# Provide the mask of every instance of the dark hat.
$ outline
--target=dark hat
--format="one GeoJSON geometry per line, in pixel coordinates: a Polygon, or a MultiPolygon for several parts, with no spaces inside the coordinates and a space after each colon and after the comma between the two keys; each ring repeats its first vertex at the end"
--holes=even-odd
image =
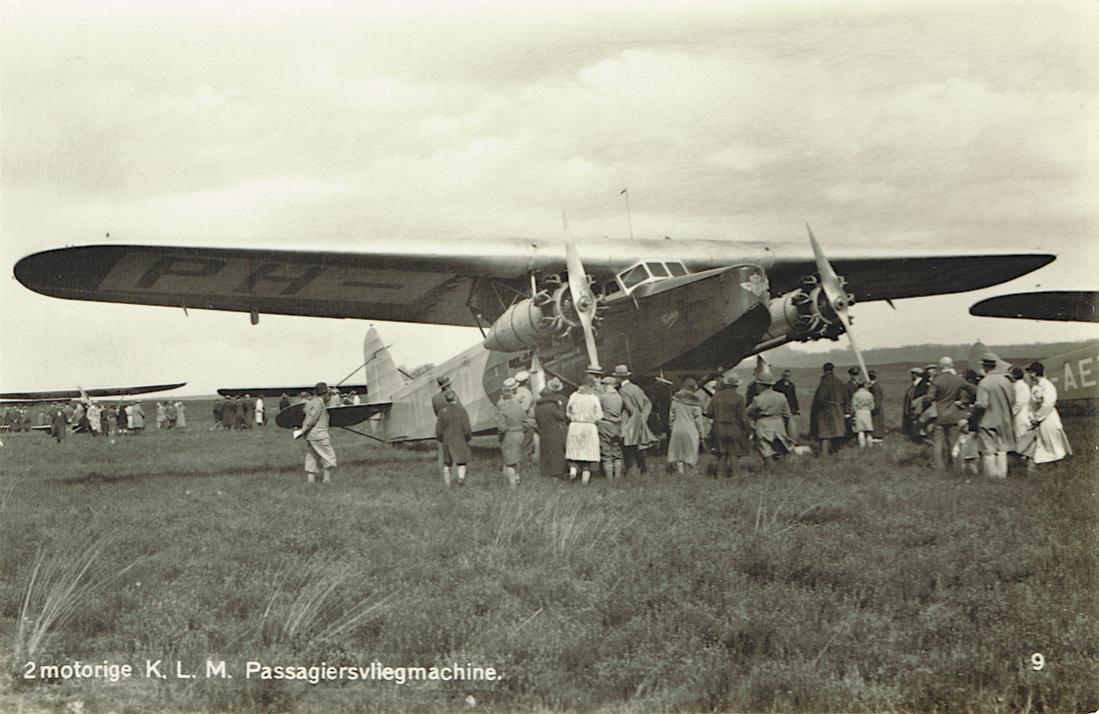
{"type": "Polygon", "coordinates": [[[860,371],[858,367],[850,367],[847,371],[848,374],[852,376],[859,375],[860,371]]]}
{"type": "Polygon", "coordinates": [[[449,376],[444,376],[437,377],[437,383],[440,388],[445,388],[450,384],[451,380],[449,376]]]}
{"type": "Polygon", "coordinates": [[[1045,369],[1043,363],[1035,361],[1030,364],[1026,369],[1026,371],[1039,376],[1044,376],[1045,369]]]}
{"type": "Polygon", "coordinates": [[[328,385],[324,382],[320,382],[315,385],[314,391],[314,395],[323,395],[328,393],[328,385]]]}
{"type": "Polygon", "coordinates": [[[822,372],[834,372],[834,364],[830,362],[827,362],[822,365],[822,372]]]}

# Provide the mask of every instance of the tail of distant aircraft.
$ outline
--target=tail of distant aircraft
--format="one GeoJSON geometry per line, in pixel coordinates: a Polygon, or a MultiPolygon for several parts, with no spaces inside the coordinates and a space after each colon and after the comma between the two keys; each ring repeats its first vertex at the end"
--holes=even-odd
{"type": "Polygon", "coordinates": [[[368,392],[368,403],[391,401],[394,396],[406,383],[375,328],[371,326],[364,340],[364,367],[368,392]]]}
{"type": "Polygon", "coordinates": [[[758,377],[762,372],[771,372],[771,366],[763,354],[758,354],[754,371],[754,376],[758,377]]]}

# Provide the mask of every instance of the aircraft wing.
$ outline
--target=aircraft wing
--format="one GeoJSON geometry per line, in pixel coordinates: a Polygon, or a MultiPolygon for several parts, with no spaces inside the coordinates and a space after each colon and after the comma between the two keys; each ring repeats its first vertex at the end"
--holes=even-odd
{"type": "MultiPolygon", "coordinates": [[[[345,427],[358,424],[378,414],[383,414],[392,406],[392,402],[378,402],[368,404],[331,406],[327,407],[330,427],[345,427]]],[[[282,428],[296,429],[301,427],[304,421],[304,403],[298,403],[280,411],[277,415],[275,420],[277,425],[282,428]]]]}
{"type": "MultiPolygon", "coordinates": [[[[26,287],[42,294],[68,299],[261,313],[386,320],[419,323],[477,326],[469,305],[476,302],[485,318],[493,321],[510,303],[513,295],[528,288],[530,272],[561,273],[565,267],[564,243],[559,239],[502,238],[446,241],[374,240],[350,250],[316,250],[302,251],[235,248],[122,245],[93,245],[50,250],[25,257],[14,266],[15,277],[26,287]]],[[[969,291],[1005,282],[1052,262],[1053,254],[983,254],[977,251],[930,255],[924,252],[828,246],[828,255],[839,274],[847,278],[849,291],[860,301],[893,299],[969,291]]],[[[817,272],[809,242],[758,242],[707,240],[610,240],[578,241],[586,270],[603,280],[643,259],[681,260],[693,271],[749,263],[767,270],[773,296],[797,288],[803,276],[817,272]]]]}
{"type": "MultiPolygon", "coordinates": [[[[304,392],[312,394],[315,384],[307,385],[298,385],[275,387],[229,388],[220,388],[215,391],[221,396],[242,397],[247,394],[253,397],[277,398],[284,394],[291,396],[295,396],[304,392]]],[[[361,394],[367,394],[367,384],[342,384],[337,387],[341,393],[347,393],[351,391],[361,394]]]]}
{"type": "Polygon", "coordinates": [[[1043,320],[1092,322],[1099,322],[1099,291],[1046,291],[1041,292],[1010,294],[986,299],[972,305],[969,311],[972,315],[981,316],[1043,320]]]}
{"type": "MultiPolygon", "coordinates": [[[[186,382],[180,383],[84,389],[82,394],[92,397],[102,397],[131,396],[173,390],[185,386],[186,382]]],[[[46,401],[80,399],[82,395],[81,389],[71,390],[34,391],[0,393],[0,399],[11,400],[40,401],[46,401]]]]}

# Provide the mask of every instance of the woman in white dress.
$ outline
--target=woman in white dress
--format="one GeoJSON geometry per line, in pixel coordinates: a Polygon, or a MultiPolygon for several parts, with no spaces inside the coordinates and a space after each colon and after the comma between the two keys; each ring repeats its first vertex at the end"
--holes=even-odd
{"type": "Polygon", "coordinates": [[[1071,455],[1072,451],[1056,408],[1057,394],[1056,387],[1044,376],[1044,364],[1034,361],[1026,370],[1033,382],[1030,393],[1029,414],[1030,425],[1024,437],[1026,443],[1018,449],[1028,460],[1028,470],[1034,470],[1037,464],[1054,462],[1071,455]]]}
{"type": "Polygon", "coordinates": [[[566,439],[566,458],[575,464],[570,466],[570,480],[575,480],[577,468],[581,471],[582,484],[589,484],[592,469],[600,460],[600,450],[597,424],[603,415],[598,393],[598,383],[596,375],[588,374],[585,378],[583,385],[568,398],[566,413],[569,423],[566,439]]]}
{"type": "Polygon", "coordinates": [[[1030,427],[1030,410],[1031,386],[1021,367],[1012,367],[1010,376],[1013,383],[1014,399],[1012,406],[1013,420],[1017,439],[1022,437],[1030,427]]]}

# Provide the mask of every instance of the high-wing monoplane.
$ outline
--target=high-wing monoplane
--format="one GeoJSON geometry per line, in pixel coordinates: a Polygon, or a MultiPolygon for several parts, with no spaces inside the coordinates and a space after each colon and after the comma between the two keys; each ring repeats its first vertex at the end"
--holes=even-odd
{"type": "Polygon", "coordinates": [[[0,393],[0,400],[5,400],[26,403],[66,401],[98,397],[120,397],[133,396],[177,389],[185,386],[187,382],[163,384],[97,388],[30,391],[10,392],[0,393]]]}
{"type": "MultiPolygon", "coordinates": [[[[1007,281],[1052,262],[1054,255],[1035,253],[1004,254],[888,252],[877,249],[838,249],[828,258],[810,231],[808,242],[738,242],[710,240],[595,240],[578,245],[565,226],[565,239],[501,239],[445,242],[373,241],[355,250],[271,250],[133,245],[93,245],[45,251],[22,258],[15,266],[15,277],[31,290],[59,298],[247,312],[255,323],[263,313],[385,320],[480,327],[484,335],[482,375],[503,369],[514,354],[533,353],[542,369],[575,384],[592,365],[627,363],[636,375],[664,370],[705,372],[788,342],[852,336],[848,307],[857,301],[891,300],[974,290],[1007,281]]],[[[370,385],[372,401],[390,399],[370,385]]],[[[482,356],[462,353],[470,365],[482,356]]]]}

